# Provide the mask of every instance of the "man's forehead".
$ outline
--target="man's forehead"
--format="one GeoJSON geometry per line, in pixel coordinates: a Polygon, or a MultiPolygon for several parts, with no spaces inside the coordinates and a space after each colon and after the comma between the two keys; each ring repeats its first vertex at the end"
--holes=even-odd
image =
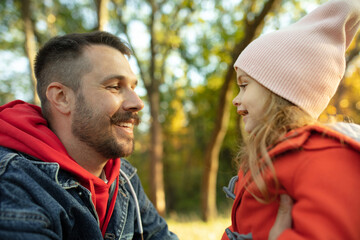
{"type": "Polygon", "coordinates": [[[100,44],[98,45],[92,45],[88,46],[84,53],[85,58],[87,58],[92,62],[93,68],[97,67],[105,71],[110,72],[109,75],[121,75],[125,77],[130,80],[136,80],[136,77],[131,68],[130,64],[128,60],[123,53],[116,49],[110,46],[100,44]]]}
{"type": "Polygon", "coordinates": [[[119,50],[111,46],[104,44],[91,44],[85,47],[84,48],[84,54],[93,55],[105,55],[105,54],[110,52],[114,54],[118,54],[121,55],[127,62],[127,59],[123,53],[119,50]]]}

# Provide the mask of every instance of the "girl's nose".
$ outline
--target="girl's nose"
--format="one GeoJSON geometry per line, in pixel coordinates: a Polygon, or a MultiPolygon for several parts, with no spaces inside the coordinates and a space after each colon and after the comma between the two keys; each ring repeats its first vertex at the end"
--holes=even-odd
{"type": "Polygon", "coordinates": [[[239,94],[232,100],[232,104],[235,106],[239,106],[241,103],[240,104],[240,99],[239,94]]]}

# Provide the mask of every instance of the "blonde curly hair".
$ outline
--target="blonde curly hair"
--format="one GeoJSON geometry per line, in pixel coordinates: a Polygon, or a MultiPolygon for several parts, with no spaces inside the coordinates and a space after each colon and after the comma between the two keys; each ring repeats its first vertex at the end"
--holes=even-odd
{"type": "Polygon", "coordinates": [[[318,122],[302,109],[283,98],[271,92],[266,103],[266,111],[262,120],[248,135],[244,140],[243,144],[240,148],[235,160],[238,165],[239,169],[245,173],[250,172],[251,177],[246,186],[249,186],[250,183],[254,183],[260,195],[248,188],[247,189],[259,202],[268,203],[274,200],[277,196],[277,194],[269,194],[268,187],[264,178],[265,172],[270,171],[273,177],[273,182],[277,191],[279,189],[280,185],[276,176],[275,169],[273,163],[273,159],[269,156],[268,151],[277,144],[288,131],[308,125],[316,124],[318,122]]]}

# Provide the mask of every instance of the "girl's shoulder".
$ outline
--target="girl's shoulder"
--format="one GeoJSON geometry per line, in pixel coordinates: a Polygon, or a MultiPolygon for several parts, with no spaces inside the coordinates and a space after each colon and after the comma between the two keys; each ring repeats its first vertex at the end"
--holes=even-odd
{"type": "Polygon", "coordinates": [[[335,123],[326,125],[328,127],[336,131],[337,132],[347,136],[353,139],[358,142],[360,142],[360,125],[354,123],[350,123],[338,122],[339,123],[335,123]]]}
{"type": "Polygon", "coordinates": [[[360,153],[360,126],[356,124],[351,123],[338,123],[334,124],[324,125],[319,124],[306,126],[292,130],[282,138],[280,142],[272,149],[268,152],[271,156],[275,156],[283,153],[287,151],[305,149],[312,150],[335,147],[347,147],[356,151],[360,153]]]}

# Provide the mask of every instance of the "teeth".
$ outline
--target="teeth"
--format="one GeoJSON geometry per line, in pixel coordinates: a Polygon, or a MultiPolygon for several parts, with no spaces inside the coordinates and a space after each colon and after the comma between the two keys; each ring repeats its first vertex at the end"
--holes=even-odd
{"type": "Polygon", "coordinates": [[[122,122],[123,123],[119,123],[118,126],[122,127],[126,127],[130,128],[134,126],[133,125],[132,123],[128,123],[122,122]]]}

